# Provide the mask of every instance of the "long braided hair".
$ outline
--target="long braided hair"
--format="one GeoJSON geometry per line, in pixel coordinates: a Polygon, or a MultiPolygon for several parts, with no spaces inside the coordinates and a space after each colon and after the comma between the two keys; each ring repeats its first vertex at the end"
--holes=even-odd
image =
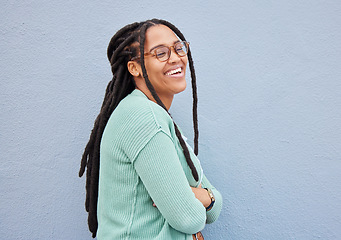
{"type": "MultiPolygon", "coordinates": [[[[95,239],[98,227],[97,216],[98,186],[99,178],[100,150],[100,143],[104,129],[112,113],[122,99],[132,92],[135,88],[135,84],[133,76],[128,72],[127,64],[133,57],[137,56],[139,51],[141,67],[146,84],[156,102],[168,112],[166,108],[158,96],[148,77],[144,61],[144,53],[145,33],[149,27],[161,24],[170,28],[182,41],[186,40],[181,32],[172,24],[164,20],[157,19],[153,19],[142,22],[136,22],[126,26],[121,29],[112,37],[107,50],[107,55],[111,65],[111,70],[113,74],[112,80],[108,83],[100,112],[96,119],[88,142],[83,153],[78,177],[82,177],[86,167],[86,193],[85,208],[88,213],[88,225],[93,238],[95,239]]],[[[197,91],[195,74],[191,51],[188,50],[188,57],[191,76],[193,103],[194,150],[194,154],[198,155],[198,136],[197,105],[197,91]]],[[[175,122],[173,121],[177,138],[178,138],[188,165],[195,180],[198,181],[198,174],[191,159],[187,146],[175,122]]]]}

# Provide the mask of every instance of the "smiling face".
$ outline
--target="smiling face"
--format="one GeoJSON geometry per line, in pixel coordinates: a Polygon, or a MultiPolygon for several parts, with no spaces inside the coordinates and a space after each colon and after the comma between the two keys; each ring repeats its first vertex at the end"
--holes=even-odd
{"type": "MultiPolygon", "coordinates": [[[[175,53],[174,48],[171,48],[170,58],[166,61],[162,62],[152,55],[145,56],[145,65],[148,77],[156,92],[159,97],[164,104],[169,109],[172,101],[175,94],[179,93],[185,90],[186,86],[185,73],[188,60],[187,55],[182,57],[175,53]]],[[[146,32],[145,53],[153,52],[156,47],[163,46],[171,47],[175,44],[179,42],[179,40],[172,30],[163,25],[156,25],[149,28],[146,32]]],[[[140,77],[135,78],[136,86],[142,91],[151,99],[152,99],[151,95],[148,89],[145,85],[144,80],[142,76],[142,70],[139,74],[140,77]],[[141,80],[142,77],[143,82],[141,80]]]]}

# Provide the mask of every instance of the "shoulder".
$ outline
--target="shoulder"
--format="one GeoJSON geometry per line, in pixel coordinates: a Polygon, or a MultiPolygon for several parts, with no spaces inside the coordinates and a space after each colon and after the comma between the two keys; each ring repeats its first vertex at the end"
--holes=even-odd
{"type": "Polygon", "coordinates": [[[157,128],[164,127],[164,124],[167,123],[172,122],[172,120],[168,113],[159,105],[149,100],[142,92],[138,90],[134,90],[134,91],[121,101],[117,107],[112,115],[114,119],[119,120],[118,117],[122,121],[123,119],[125,123],[131,122],[132,124],[127,125],[136,125],[141,124],[146,125],[147,123],[157,128]]]}
{"type": "Polygon", "coordinates": [[[151,101],[139,90],[135,90],[121,101],[110,117],[105,128],[102,138],[102,146],[108,146],[111,150],[113,144],[127,150],[127,154],[130,158],[134,158],[140,149],[144,147],[154,135],[161,131],[165,133],[170,137],[172,136],[173,121],[167,112],[162,107],[151,101]]]}

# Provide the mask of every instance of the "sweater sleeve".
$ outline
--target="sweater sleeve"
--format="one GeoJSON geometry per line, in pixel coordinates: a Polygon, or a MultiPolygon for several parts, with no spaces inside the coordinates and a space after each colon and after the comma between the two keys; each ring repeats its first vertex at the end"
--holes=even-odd
{"type": "Polygon", "coordinates": [[[188,234],[196,233],[204,228],[206,220],[206,210],[199,200],[195,198],[195,196],[190,187],[178,157],[174,144],[169,136],[160,129],[150,140],[139,153],[134,161],[134,166],[139,176],[155,204],[162,215],[170,225],[170,226],[179,231],[188,234]]]}
{"type": "Polygon", "coordinates": [[[208,211],[207,212],[207,219],[206,223],[210,224],[217,220],[218,216],[219,217],[222,207],[222,197],[220,193],[208,180],[204,174],[202,181],[202,187],[211,189],[215,198],[215,202],[212,208],[208,211]]]}

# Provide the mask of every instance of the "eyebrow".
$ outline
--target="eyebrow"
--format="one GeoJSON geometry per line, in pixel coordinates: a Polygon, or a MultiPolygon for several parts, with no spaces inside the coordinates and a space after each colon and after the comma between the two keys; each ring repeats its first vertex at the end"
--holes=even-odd
{"type": "MultiPolygon", "coordinates": [[[[165,46],[167,45],[161,44],[158,45],[153,47],[148,51],[150,52],[155,49],[159,47],[165,46]]],[[[175,45],[177,43],[182,42],[179,40],[175,41],[172,43],[175,45]]]]}

